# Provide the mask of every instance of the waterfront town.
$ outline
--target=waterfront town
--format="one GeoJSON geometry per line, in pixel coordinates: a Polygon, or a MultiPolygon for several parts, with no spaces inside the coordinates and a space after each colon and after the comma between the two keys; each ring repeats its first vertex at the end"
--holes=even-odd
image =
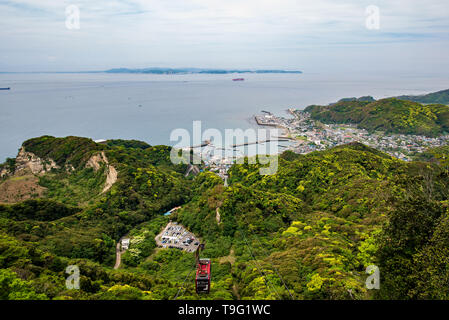
{"type": "MultiPolygon", "coordinates": [[[[336,146],[353,142],[359,142],[366,145],[384,152],[396,158],[406,161],[410,161],[415,153],[424,152],[427,148],[449,145],[449,135],[443,135],[435,138],[416,135],[392,134],[388,135],[381,132],[371,133],[352,124],[324,124],[310,118],[310,114],[301,110],[288,109],[288,117],[277,116],[267,111],[262,111],[260,115],[255,115],[254,119],[259,127],[278,128],[280,133],[279,140],[288,140],[287,145],[278,145],[280,153],[288,149],[299,154],[306,154],[315,151],[319,151],[336,146]]],[[[242,151],[235,148],[228,148],[216,147],[211,143],[199,150],[195,150],[202,158],[207,169],[214,172],[224,180],[225,185],[227,185],[228,171],[236,157],[246,155],[242,151]],[[231,156],[227,153],[227,149],[231,149],[231,156]]]]}
{"type": "Polygon", "coordinates": [[[380,132],[371,133],[352,124],[323,124],[310,118],[310,114],[300,110],[289,109],[290,118],[280,117],[267,112],[262,115],[255,116],[259,125],[266,125],[275,126],[284,129],[287,135],[292,139],[292,144],[287,148],[297,153],[302,154],[306,154],[313,151],[317,151],[352,142],[359,142],[366,145],[384,152],[396,158],[406,161],[410,161],[413,155],[432,147],[437,147],[449,144],[449,135],[443,135],[434,138],[430,137],[416,135],[394,134],[387,135],[380,132]]]}

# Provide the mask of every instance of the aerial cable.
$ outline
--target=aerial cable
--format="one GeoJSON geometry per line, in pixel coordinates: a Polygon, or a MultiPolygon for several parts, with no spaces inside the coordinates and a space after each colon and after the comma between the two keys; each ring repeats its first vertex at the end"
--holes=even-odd
{"type": "MultiPolygon", "coordinates": [[[[241,230],[244,237],[245,242],[247,246],[248,250],[254,261],[257,265],[258,266],[257,268],[262,277],[266,277],[265,278],[273,288],[273,289],[276,293],[276,294],[280,300],[281,298],[275,287],[271,282],[270,280],[263,271],[262,267],[260,265],[257,261],[251,249],[250,248],[250,244],[249,244],[245,235],[245,233],[242,228],[241,230]]],[[[273,292],[268,284],[267,287],[273,295],[273,292]]]]}
{"type": "MultiPolygon", "coordinates": [[[[176,300],[178,297],[180,293],[183,288],[186,281],[189,277],[191,275],[192,271],[196,269],[196,263],[185,278],[182,284],[173,300],[176,300]]],[[[183,292],[184,293],[185,289],[183,292]]],[[[181,295],[182,297],[182,294],[181,295]]]]}
{"type": "MultiPolygon", "coordinates": [[[[286,289],[292,300],[294,300],[294,298],[284,280],[280,274],[277,268],[276,268],[271,259],[271,265],[275,271],[277,275],[283,284],[286,289]]],[[[252,232],[251,232],[253,236],[254,236],[261,247],[264,251],[266,254],[267,252],[267,251],[262,244],[257,235],[252,232]]],[[[243,216],[244,219],[247,225],[249,225],[247,221],[245,216],[243,216]]],[[[269,255],[267,253],[267,259],[269,255]]],[[[246,239],[245,240],[246,242],[246,239]]]]}
{"type": "MultiPolygon", "coordinates": [[[[292,299],[293,301],[294,299],[294,298],[284,280],[280,274],[278,270],[273,263],[273,260],[271,260],[271,265],[282,282],[287,291],[292,299]]],[[[266,254],[267,252],[267,251],[264,247],[256,235],[255,237],[261,247],[264,251],[266,254]]],[[[270,254],[267,254],[267,259],[269,255],[270,254]]]]}

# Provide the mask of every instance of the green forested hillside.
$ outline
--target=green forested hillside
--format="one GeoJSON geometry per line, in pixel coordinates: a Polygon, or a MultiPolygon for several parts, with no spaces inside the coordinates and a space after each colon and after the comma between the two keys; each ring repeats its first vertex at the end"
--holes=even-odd
{"type": "Polygon", "coordinates": [[[419,153],[415,156],[415,160],[426,161],[436,162],[438,163],[443,167],[449,167],[449,146],[443,146],[441,147],[431,148],[426,150],[425,152],[419,153]]]}
{"type": "Polygon", "coordinates": [[[51,136],[45,136],[28,140],[23,143],[23,147],[29,152],[31,152],[43,159],[52,158],[58,165],[62,166],[66,164],[71,164],[76,168],[80,165],[86,162],[93,153],[105,149],[102,145],[96,143],[90,139],[77,137],[56,138],[51,136]]]}
{"type": "Polygon", "coordinates": [[[449,107],[444,105],[438,104],[423,105],[416,102],[401,100],[394,98],[388,98],[372,102],[359,100],[353,101],[341,101],[337,103],[326,106],[310,105],[304,111],[309,112],[312,118],[327,123],[351,123],[356,124],[361,128],[371,131],[383,131],[387,133],[393,133],[412,134],[430,136],[435,136],[449,132],[449,107]]]}
{"type": "Polygon", "coordinates": [[[229,172],[229,187],[224,187],[221,178],[207,170],[194,177],[184,177],[185,166],[173,166],[169,160],[170,147],[148,145],[135,141],[113,140],[104,145],[78,144],[80,148],[103,151],[118,172],[118,180],[106,193],[100,193],[105,173],[85,167],[86,158],[75,155],[84,153],[73,146],[73,138],[59,139],[45,137],[24,143],[26,150],[32,149],[44,157],[52,152],[56,159],[76,159],[77,169],[72,172],[56,169],[41,176],[39,182],[48,188],[41,198],[0,206],[0,291],[3,299],[173,299],[184,283],[181,299],[379,299],[448,298],[446,285],[449,273],[445,267],[449,258],[447,247],[447,216],[449,212],[449,174],[446,165],[428,156],[415,162],[404,162],[358,143],[340,146],[329,150],[302,155],[286,152],[280,156],[278,173],[270,176],[260,176],[258,165],[246,163],[232,166],[229,172]],[[177,221],[199,236],[206,246],[202,256],[212,258],[212,287],[209,295],[196,296],[193,279],[194,254],[172,249],[157,248],[154,239],[170,219],[177,221]],[[71,264],[79,265],[81,274],[81,290],[65,289],[65,268],[71,264]],[[381,290],[367,290],[365,286],[365,267],[373,264],[379,266],[381,277],[381,290]],[[132,238],[130,249],[123,255],[121,268],[113,270],[116,243],[124,234],[132,238]],[[74,190],[70,197],[83,197],[83,201],[74,201],[57,190],[74,190]],[[163,215],[169,208],[182,206],[169,217],[163,215]],[[63,150],[72,150],[73,154],[55,151],[54,142],[63,150]],[[51,145],[52,150],[45,150],[45,144],[51,145]]]}

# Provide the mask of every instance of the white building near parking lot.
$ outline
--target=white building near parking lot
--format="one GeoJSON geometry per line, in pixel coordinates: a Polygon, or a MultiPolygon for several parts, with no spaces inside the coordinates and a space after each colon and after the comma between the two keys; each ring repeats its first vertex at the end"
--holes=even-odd
{"type": "Polygon", "coordinates": [[[121,246],[122,250],[128,250],[129,248],[130,239],[129,238],[125,238],[121,240],[121,246]]]}

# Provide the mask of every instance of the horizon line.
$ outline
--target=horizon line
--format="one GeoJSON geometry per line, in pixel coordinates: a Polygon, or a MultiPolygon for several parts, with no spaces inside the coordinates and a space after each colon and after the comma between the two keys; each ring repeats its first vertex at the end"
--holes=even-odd
{"type": "Polygon", "coordinates": [[[0,71],[0,74],[34,74],[45,73],[49,74],[54,73],[153,73],[170,74],[170,72],[190,74],[200,73],[204,74],[213,73],[211,74],[228,73],[295,73],[300,74],[304,72],[300,70],[272,69],[263,68],[265,69],[251,68],[246,69],[240,68],[209,68],[187,67],[150,67],[138,68],[117,67],[104,70],[94,70],[60,71],[43,71],[45,70],[37,71],[0,71]]]}

